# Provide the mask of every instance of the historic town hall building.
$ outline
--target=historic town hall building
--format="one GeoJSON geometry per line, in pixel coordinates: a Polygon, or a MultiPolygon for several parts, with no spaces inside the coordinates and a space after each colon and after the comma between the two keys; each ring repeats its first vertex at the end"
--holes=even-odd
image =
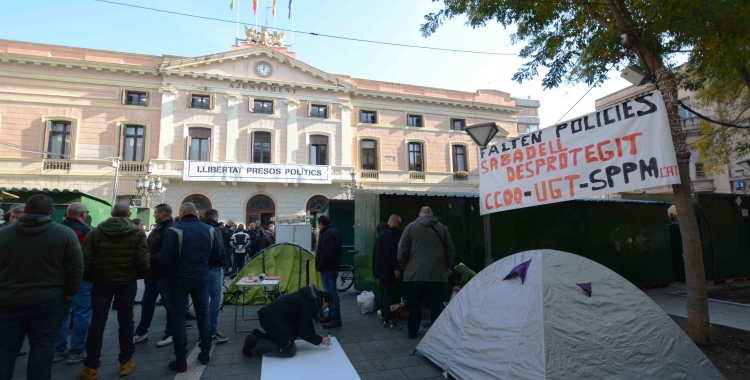
{"type": "Polygon", "coordinates": [[[302,215],[315,210],[329,198],[347,198],[352,188],[466,193],[478,191],[477,148],[462,128],[480,122],[496,122],[500,128],[497,143],[538,128],[537,101],[511,98],[508,93],[484,89],[474,93],[375,81],[328,73],[301,61],[274,39],[267,41],[247,42],[227,52],[192,58],[133,54],[0,40],[0,188],[73,189],[109,199],[117,182],[116,198],[130,200],[137,195],[136,180],[150,170],[152,176],[159,176],[166,191],[152,199],[132,199],[137,204],[163,200],[175,206],[189,199],[203,209],[218,208],[223,219],[268,221],[272,216],[302,215]]]}

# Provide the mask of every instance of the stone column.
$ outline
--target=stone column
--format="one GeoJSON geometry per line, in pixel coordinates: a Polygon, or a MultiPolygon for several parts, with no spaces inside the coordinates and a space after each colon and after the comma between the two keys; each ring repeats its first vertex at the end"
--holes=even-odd
{"type": "Polygon", "coordinates": [[[158,159],[170,160],[171,158],[172,148],[174,137],[173,112],[176,89],[173,87],[163,87],[158,92],[162,94],[161,117],[159,131],[159,144],[158,159]]]}
{"type": "Polygon", "coordinates": [[[299,101],[295,99],[288,99],[283,102],[287,105],[287,139],[286,143],[287,149],[286,164],[290,164],[297,163],[298,142],[297,121],[297,110],[299,103],[299,101]]]}
{"type": "Polygon", "coordinates": [[[341,166],[347,167],[348,166],[352,166],[352,159],[351,144],[352,140],[351,121],[350,113],[352,106],[349,104],[340,104],[339,106],[341,110],[341,138],[342,144],[340,153],[341,155],[341,166]]]}
{"type": "Polygon", "coordinates": [[[228,100],[227,129],[227,137],[225,150],[226,154],[225,159],[226,162],[237,162],[237,146],[239,135],[239,122],[238,118],[239,110],[239,105],[242,101],[242,96],[239,94],[228,94],[224,97],[228,100]]]}

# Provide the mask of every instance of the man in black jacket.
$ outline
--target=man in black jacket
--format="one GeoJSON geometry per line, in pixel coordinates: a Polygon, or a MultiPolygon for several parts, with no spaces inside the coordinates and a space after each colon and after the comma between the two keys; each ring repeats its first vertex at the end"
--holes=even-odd
{"type": "Polygon", "coordinates": [[[398,244],[395,233],[401,223],[400,215],[394,214],[390,216],[388,223],[381,222],[377,227],[378,233],[374,248],[373,257],[373,267],[374,275],[380,282],[380,304],[381,316],[383,324],[386,329],[398,329],[399,327],[392,321],[391,317],[390,308],[394,291],[395,281],[399,278],[400,274],[397,255],[398,253],[398,244]]]}
{"type": "MultiPolygon", "coordinates": [[[[229,340],[217,331],[218,317],[222,302],[222,293],[223,278],[222,267],[226,253],[223,250],[221,256],[217,261],[209,262],[208,288],[209,300],[209,320],[213,343],[225,343],[229,340]]],[[[214,209],[206,210],[204,215],[205,223],[212,227],[216,236],[221,243],[222,248],[224,246],[223,235],[218,223],[219,215],[218,211],[214,209]]]]}
{"type": "Polygon", "coordinates": [[[167,230],[175,224],[172,215],[172,209],[170,205],[163,203],[154,207],[154,217],[158,227],[149,234],[147,241],[150,254],[150,270],[144,281],[145,286],[141,302],[141,318],[133,339],[134,344],[145,342],[148,338],[147,334],[152,321],[155,310],[157,295],[161,296],[162,304],[166,311],[167,315],[166,325],[162,339],[156,343],[156,347],[164,347],[173,343],[173,330],[171,320],[171,303],[169,287],[169,271],[160,267],[156,259],[162,247],[162,239],[167,230]]]}
{"type": "Polygon", "coordinates": [[[236,230],[236,226],[233,219],[229,219],[226,223],[222,228],[222,236],[224,244],[224,264],[223,262],[224,275],[230,274],[230,270],[232,265],[232,258],[234,250],[232,248],[230,244],[231,239],[236,230]]]}
{"type": "Polygon", "coordinates": [[[324,291],[331,294],[333,301],[329,309],[329,316],[322,321],[326,322],[323,328],[337,328],[342,326],[339,301],[336,285],[340,264],[341,266],[342,240],[341,235],[337,228],[331,225],[330,219],[326,215],[322,215],[317,218],[318,228],[320,229],[316,251],[316,255],[315,260],[316,270],[320,273],[324,291]]]}
{"type": "Polygon", "coordinates": [[[331,294],[317,290],[314,285],[309,285],[296,292],[287,295],[258,310],[259,321],[265,332],[255,329],[246,336],[242,351],[246,357],[250,357],[256,352],[270,356],[291,357],[295,355],[297,349],[294,342],[297,336],[314,345],[330,345],[330,338],[316,334],[314,324],[314,319],[320,312],[330,306],[332,299],[331,294]]]}

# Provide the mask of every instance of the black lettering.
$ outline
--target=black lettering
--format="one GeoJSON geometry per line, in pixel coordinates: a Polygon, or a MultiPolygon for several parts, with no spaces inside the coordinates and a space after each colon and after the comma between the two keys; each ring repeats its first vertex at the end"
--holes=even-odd
{"type": "Polygon", "coordinates": [[[485,151],[487,150],[487,147],[481,147],[480,150],[480,157],[483,158],[484,158],[485,151]]]}
{"type": "Polygon", "coordinates": [[[596,175],[600,173],[602,169],[596,169],[590,173],[589,179],[592,184],[601,183],[602,183],[602,185],[598,187],[593,185],[592,190],[597,191],[603,189],[607,187],[607,181],[600,179],[596,178],[596,175]]]}
{"type": "Polygon", "coordinates": [[[513,149],[516,149],[517,145],[516,147],[516,143],[518,139],[513,139],[515,140],[511,140],[511,144],[513,149]]]}
{"type": "Polygon", "coordinates": [[[627,101],[622,103],[623,113],[625,119],[628,119],[635,116],[635,115],[629,112],[632,108],[633,107],[628,104],[629,102],[628,103],[627,101]]]}
{"type": "Polygon", "coordinates": [[[232,86],[234,85],[230,83],[229,89],[230,88],[235,88],[232,86]]]}
{"type": "Polygon", "coordinates": [[[502,143],[502,151],[505,152],[510,150],[510,148],[507,148],[505,144],[506,143],[502,143]]]}
{"type": "Polygon", "coordinates": [[[521,138],[521,145],[524,146],[528,146],[529,144],[527,140],[528,136],[529,135],[526,135],[521,138]]]}
{"type": "Polygon", "coordinates": [[[619,105],[616,105],[615,108],[618,121],[622,120],[620,113],[620,110],[619,105]]]}
{"type": "Polygon", "coordinates": [[[600,114],[600,112],[598,112],[596,113],[597,125],[599,127],[601,127],[602,123],[601,125],[600,114]]]}
{"type": "Polygon", "coordinates": [[[589,125],[589,119],[588,121],[589,116],[588,115],[583,118],[584,125],[584,129],[586,130],[590,130],[595,128],[595,126],[593,125],[589,125]]]}
{"type": "Polygon", "coordinates": [[[638,165],[634,163],[630,162],[627,162],[622,165],[623,169],[624,180],[625,184],[629,184],[629,178],[628,174],[633,172],[637,170],[638,169],[638,165]]]}
{"type": "Polygon", "coordinates": [[[621,173],[623,171],[617,166],[608,166],[605,170],[606,175],[609,188],[613,188],[614,186],[614,181],[612,177],[616,175],[621,173]]]}
{"type": "Polygon", "coordinates": [[[652,113],[656,112],[657,108],[656,105],[647,100],[646,97],[650,97],[654,95],[652,93],[633,99],[637,102],[648,105],[649,106],[649,110],[645,111],[637,111],[637,115],[639,116],[643,116],[652,113]]]}
{"type": "Polygon", "coordinates": [[[532,144],[540,143],[542,141],[541,136],[542,138],[542,131],[540,131],[536,133],[530,135],[532,144]]]}
{"type": "Polygon", "coordinates": [[[564,124],[557,125],[556,128],[556,135],[558,139],[560,136],[560,131],[566,128],[567,128],[567,123],[562,123],[564,124]]]}
{"type": "Polygon", "coordinates": [[[610,119],[608,113],[608,111],[611,109],[605,109],[603,112],[605,126],[613,123],[617,120],[610,119]]]}
{"type": "Polygon", "coordinates": [[[657,161],[655,157],[652,157],[649,161],[649,163],[647,166],[644,159],[639,161],[641,180],[645,182],[645,174],[648,173],[650,177],[659,178],[659,174],[657,161]]]}
{"type": "Polygon", "coordinates": [[[571,130],[573,134],[580,132],[583,130],[582,121],[582,119],[578,119],[571,121],[571,130]],[[578,129],[575,128],[576,121],[578,124],[578,129]]]}
{"type": "Polygon", "coordinates": [[[499,154],[499,153],[498,149],[496,145],[494,145],[490,147],[490,154],[499,154]]]}

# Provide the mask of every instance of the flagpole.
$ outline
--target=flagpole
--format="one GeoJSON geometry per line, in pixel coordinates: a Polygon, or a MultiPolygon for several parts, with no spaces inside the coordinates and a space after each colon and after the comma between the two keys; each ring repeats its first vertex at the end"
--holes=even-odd
{"type": "Polygon", "coordinates": [[[293,1],[290,0],[291,12],[291,22],[292,40],[291,49],[293,52],[294,40],[294,10],[293,1]]]}
{"type": "Polygon", "coordinates": [[[273,11],[272,13],[274,21],[274,31],[276,31],[276,0],[274,0],[273,5],[273,11]]]}
{"type": "Polygon", "coordinates": [[[236,27],[236,45],[239,38],[239,16],[240,0],[236,0],[237,2],[237,8],[236,27]]]}

